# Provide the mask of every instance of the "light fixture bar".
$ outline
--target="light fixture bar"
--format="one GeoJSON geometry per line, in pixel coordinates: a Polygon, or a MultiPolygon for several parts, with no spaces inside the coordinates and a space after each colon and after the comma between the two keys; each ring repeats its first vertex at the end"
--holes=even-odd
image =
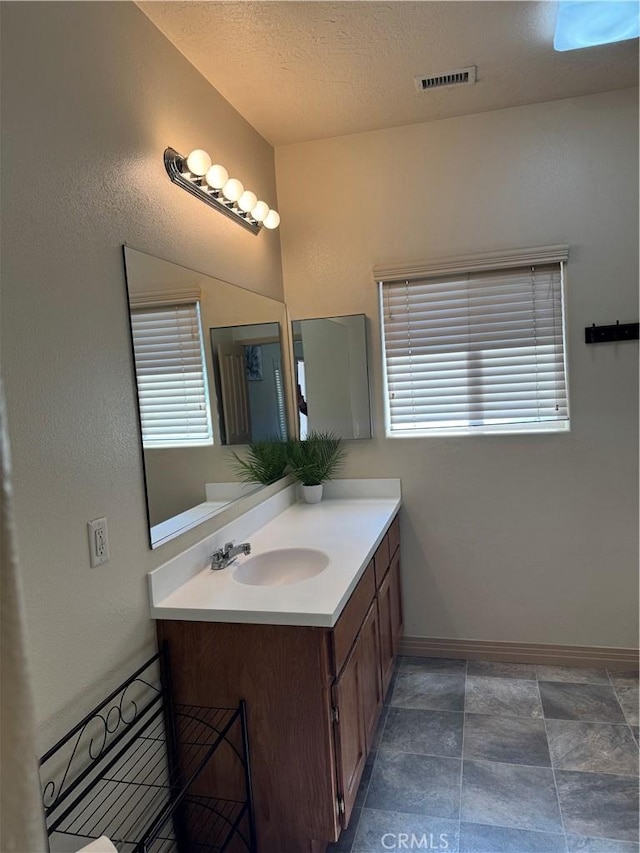
{"type": "Polygon", "coordinates": [[[164,153],[164,161],[165,167],[171,181],[202,201],[240,224],[254,234],[258,234],[262,227],[262,223],[255,221],[250,214],[239,209],[236,204],[225,199],[221,191],[209,187],[204,178],[190,173],[187,164],[187,159],[169,146],[164,153]]]}

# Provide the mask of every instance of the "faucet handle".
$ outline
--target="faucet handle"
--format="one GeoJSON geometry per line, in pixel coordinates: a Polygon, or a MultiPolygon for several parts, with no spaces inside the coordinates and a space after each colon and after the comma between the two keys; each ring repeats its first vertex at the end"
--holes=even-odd
{"type": "Polygon", "coordinates": [[[225,558],[225,552],[221,549],[216,549],[210,556],[210,569],[215,570],[221,568],[225,558]]]}

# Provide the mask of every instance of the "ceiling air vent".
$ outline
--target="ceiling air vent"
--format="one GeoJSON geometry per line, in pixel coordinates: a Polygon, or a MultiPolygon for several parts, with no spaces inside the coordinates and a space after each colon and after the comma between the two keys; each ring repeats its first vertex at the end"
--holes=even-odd
{"type": "Polygon", "coordinates": [[[444,73],[415,77],[414,80],[417,91],[420,93],[430,90],[447,86],[453,86],[469,84],[474,84],[476,81],[476,65],[464,68],[458,69],[444,73]]]}

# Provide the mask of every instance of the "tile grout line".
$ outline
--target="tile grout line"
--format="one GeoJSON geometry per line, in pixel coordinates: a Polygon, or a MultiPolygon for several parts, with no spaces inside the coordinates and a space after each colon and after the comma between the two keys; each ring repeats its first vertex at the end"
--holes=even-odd
{"type": "MultiPolygon", "coordinates": [[[[556,774],[551,749],[547,727],[547,723],[540,687],[539,679],[537,679],[536,684],[542,712],[542,717],[550,760],[550,764],[558,806],[565,848],[568,853],[568,842],[567,835],[557,782],[556,774]]],[[[536,671],[537,674],[537,666],[536,671]]]]}

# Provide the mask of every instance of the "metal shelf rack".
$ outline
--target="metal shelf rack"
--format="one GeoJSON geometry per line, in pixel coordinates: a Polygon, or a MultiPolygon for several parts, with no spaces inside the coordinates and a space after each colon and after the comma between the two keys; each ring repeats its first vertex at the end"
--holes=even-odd
{"type": "MultiPolygon", "coordinates": [[[[43,756],[40,762],[45,821],[51,850],[77,850],[92,839],[106,835],[121,853],[221,853],[228,850],[256,853],[245,707],[213,709],[171,704],[166,653],[165,649],[148,660],[43,756]],[[227,770],[234,765],[243,790],[237,799],[206,796],[199,791],[204,777],[218,779],[217,789],[224,789],[227,770]],[[223,761],[216,767],[218,755],[223,761]]],[[[231,789],[238,793],[237,783],[231,789]]]]}

